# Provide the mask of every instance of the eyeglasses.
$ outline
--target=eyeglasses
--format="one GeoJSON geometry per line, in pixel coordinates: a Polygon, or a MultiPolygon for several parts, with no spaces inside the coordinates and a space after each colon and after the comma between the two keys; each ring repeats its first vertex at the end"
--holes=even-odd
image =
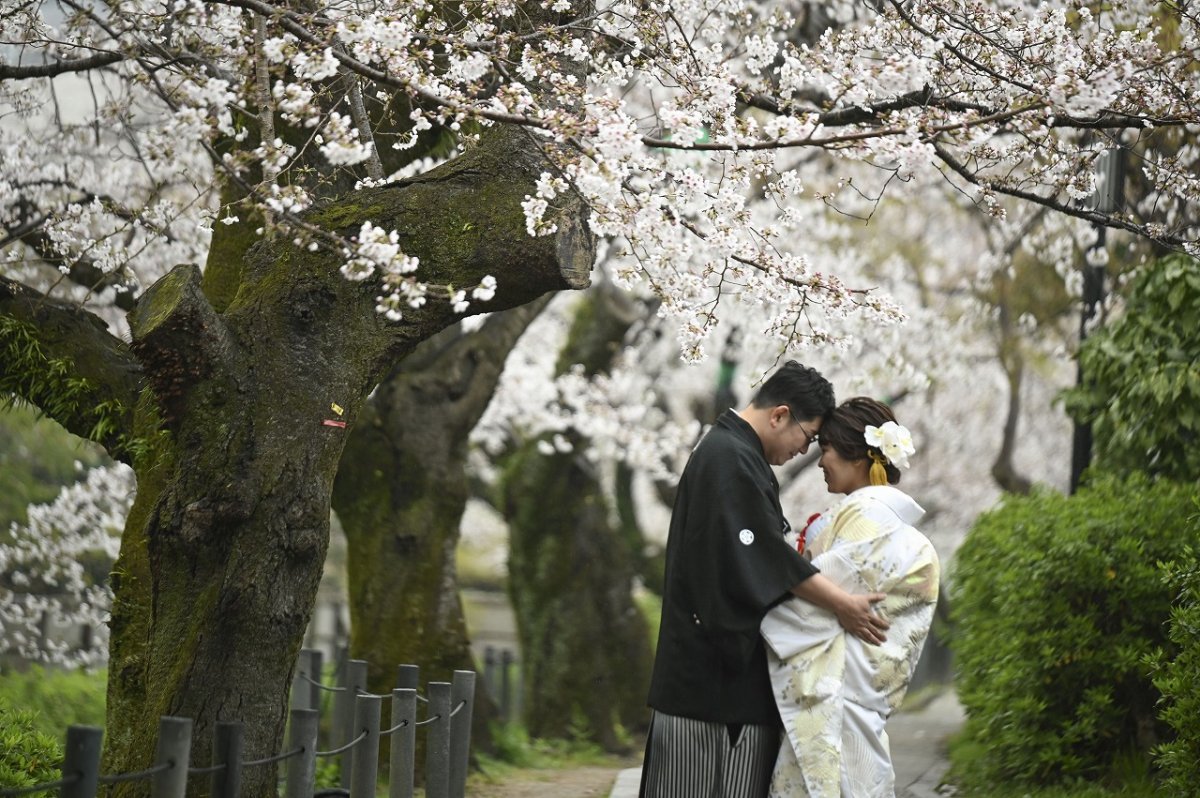
{"type": "Polygon", "coordinates": [[[819,433],[809,433],[800,421],[795,415],[790,406],[788,405],[789,413],[797,426],[799,426],[806,438],[806,445],[819,444],[819,433]]]}

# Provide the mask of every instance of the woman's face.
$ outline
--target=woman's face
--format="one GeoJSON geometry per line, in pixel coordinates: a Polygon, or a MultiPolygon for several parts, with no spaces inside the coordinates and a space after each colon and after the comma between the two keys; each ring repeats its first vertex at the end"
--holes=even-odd
{"type": "Polygon", "coordinates": [[[859,488],[870,484],[869,473],[869,460],[865,458],[851,461],[844,458],[831,446],[822,446],[819,466],[823,471],[828,490],[836,494],[848,494],[859,488]]]}

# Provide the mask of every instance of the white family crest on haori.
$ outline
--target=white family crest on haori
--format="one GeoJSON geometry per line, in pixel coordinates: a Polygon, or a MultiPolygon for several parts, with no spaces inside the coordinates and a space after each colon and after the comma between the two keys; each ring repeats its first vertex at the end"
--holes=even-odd
{"type": "Polygon", "coordinates": [[[930,541],[912,526],[925,511],[907,495],[892,486],[866,486],[850,494],[826,516],[830,519],[810,543],[814,563],[825,576],[850,593],[884,592],[887,596],[876,608],[892,623],[885,644],[869,647],[843,630],[834,614],[800,599],[789,599],[770,611],[762,623],[772,684],[785,732],[770,789],[771,798],[891,798],[894,794],[894,778],[884,723],[903,698],[932,621],[939,587],[939,559],[930,541]]]}

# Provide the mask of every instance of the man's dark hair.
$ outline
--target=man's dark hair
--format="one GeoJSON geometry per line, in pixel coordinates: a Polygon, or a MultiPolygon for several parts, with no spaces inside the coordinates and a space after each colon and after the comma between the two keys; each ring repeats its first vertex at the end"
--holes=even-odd
{"type": "MultiPolygon", "coordinates": [[[[851,462],[868,458],[873,450],[878,457],[883,453],[877,448],[868,445],[864,436],[867,425],[881,427],[886,421],[896,421],[894,413],[888,405],[869,397],[859,396],[845,401],[825,418],[818,437],[822,448],[831,447],[844,459],[851,462]]],[[[889,484],[899,484],[901,471],[885,459],[884,464],[889,484]]]]}
{"type": "Polygon", "coordinates": [[[805,366],[794,360],[789,360],[764,382],[751,402],[755,408],[765,409],[787,404],[796,419],[813,419],[822,417],[833,410],[836,404],[833,387],[816,369],[805,366]]]}

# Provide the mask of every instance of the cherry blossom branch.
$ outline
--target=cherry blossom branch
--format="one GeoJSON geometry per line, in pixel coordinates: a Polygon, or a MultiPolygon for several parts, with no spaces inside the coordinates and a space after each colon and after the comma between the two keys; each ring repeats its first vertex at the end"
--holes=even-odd
{"type": "Polygon", "coordinates": [[[1138,236],[1146,236],[1160,243],[1182,249],[1185,244],[1191,243],[1192,239],[1170,234],[1161,229],[1153,231],[1147,229],[1147,225],[1140,225],[1123,218],[1115,213],[1108,213],[1061,201],[1055,198],[1008,186],[1003,183],[983,180],[954,156],[942,145],[935,143],[934,148],[939,158],[955,172],[970,183],[984,189],[1040,205],[1069,216],[1107,227],[1123,230],[1138,236]]]}
{"type": "Polygon", "coordinates": [[[70,281],[88,289],[89,293],[106,288],[119,289],[115,292],[113,301],[116,306],[126,311],[132,310],[137,301],[135,296],[130,290],[119,290],[126,288],[126,282],[119,273],[105,271],[97,265],[93,259],[83,256],[71,260],[55,250],[52,242],[43,231],[34,230],[21,237],[21,242],[30,248],[43,261],[49,265],[61,269],[66,268],[65,274],[70,281]]]}
{"type": "Polygon", "coordinates": [[[103,52],[90,57],[84,58],[53,61],[45,64],[25,66],[16,66],[0,64],[0,80],[19,80],[48,77],[56,77],[65,74],[88,71],[117,63],[127,59],[126,54],[103,52]]]}

